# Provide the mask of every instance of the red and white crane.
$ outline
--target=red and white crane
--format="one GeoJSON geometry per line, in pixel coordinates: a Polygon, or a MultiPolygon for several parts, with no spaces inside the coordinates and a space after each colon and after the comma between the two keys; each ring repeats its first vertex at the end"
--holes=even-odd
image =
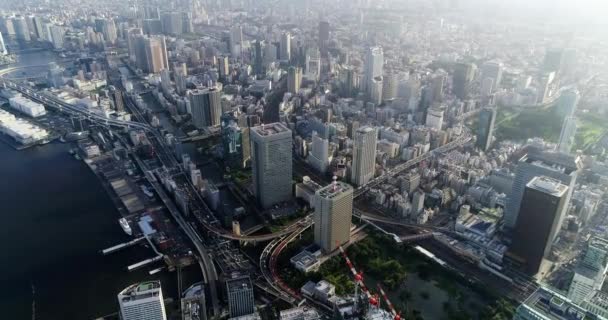
{"type": "Polygon", "coordinates": [[[376,308],[379,306],[379,297],[376,295],[372,295],[365,285],[363,281],[363,276],[362,272],[358,272],[351,261],[348,257],[345,251],[341,245],[339,245],[340,252],[341,252],[345,260],[348,267],[353,275],[354,279],[356,283],[355,290],[355,298],[356,296],[355,303],[358,298],[358,288],[360,288],[366,296],[371,307],[376,308]]]}
{"type": "Polygon", "coordinates": [[[378,289],[382,295],[392,315],[394,320],[402,320],[400,312],[397,312],[380,284],[378,282],[377,287],[378,289]]]}

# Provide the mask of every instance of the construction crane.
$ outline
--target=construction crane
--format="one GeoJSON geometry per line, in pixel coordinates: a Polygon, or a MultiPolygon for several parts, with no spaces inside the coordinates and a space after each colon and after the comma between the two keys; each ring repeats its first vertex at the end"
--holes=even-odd
{"type": "Polygon", "coordinates": [[[394,320],[401,320],[401,313],[396,311],[393,305],[386,294],[379,282],[377,285],[377,287],[379,291],[383,297],[392,315],[394,320]]]}
{"type": "Polygon", "coordinates": [[[379,297],[376,295],[372,295],[365,285],[363,281],[363,276],[362,272],[357,272],[357,271],[341,245],[339,245],[340,252],[344,258],[349,269],[353,275],[356,284],[355,287],[355,309],[356,307],[356,302],[359,296],[358,289],[359,287],[366,296],[368,300],[369,306],[376,309],[379,305],[379,297]]]}

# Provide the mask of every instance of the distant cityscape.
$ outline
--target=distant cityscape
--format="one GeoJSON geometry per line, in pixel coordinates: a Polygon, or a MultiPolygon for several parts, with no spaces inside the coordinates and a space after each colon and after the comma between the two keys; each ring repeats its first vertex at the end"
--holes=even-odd
{"type": "MultiPolygon", "coordinates": [[[[272,320],[363,319],[472,319],[559,320],[608,319],[608,290],[605,280],[608,267],[608,47],[601,27],[581,23],[572,27],[558,16],[540,22],[527,16],[515,5],[469,0],[325,0],[172,0],[71,2],[30,0],[22,2],[3,2],[0,17],[0,140],[19,151],[62,142],[97,178],[121,216],[111,217],[130,239],[98,251],[107,256],[133,246],[150,257],[127,266],[125,273],[145,269],[151,280],[134,283],[115,294],[116,308],[108,315],[91,313],[90,318],[131,320],[200,319],[272,320]],[[178,295],[163,288],[161,273],[177,279],[178,295]],[[182,270],[196,270],[198,281],[183,280],[182,270]],[[39,63],[26,63],[25,56],[41,58],[39,63]]],[[[46,318],[32,306],[32,317],[46,318]]]]}

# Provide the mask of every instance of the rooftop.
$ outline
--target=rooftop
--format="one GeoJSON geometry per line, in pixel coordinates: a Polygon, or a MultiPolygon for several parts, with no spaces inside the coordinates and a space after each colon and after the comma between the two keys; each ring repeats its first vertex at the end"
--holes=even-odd
{"type": "Polygon", "coordinates": [[[161,289],[161,285],[160,281],[148,281],[131,285],[122,291],[119,295],[119,299],[123,302],[127,302],[139,300],[148,298],[158,296],[161,289]]]}
{"type": "Polygon", "coordinates": [[[334,181],[334,182],[318,190],[317,193],[320,196],[327,199],[331,199],[337,196],[345,193],[350,192],[352,193],[353,189],[349,184],[342,182],[334,181]]]}
{"type": "Polygon", "coordinates": [[[276,134],[290,131],[284,124],[280,123],[276,122],[278,123],[265,124],[252,128],[251,129],[258,134],[262,136],[270,136],[276,134]]]}
{"type": "Polygon", "coordinates": [[[545,287],[541,287],[526,299],[517,309],[516,314],[524,316],[524,319],[529,319],[531,315],[536,319],[559,320],[606,320],[605,318],[592,314],[585,309],[575,304],[565,297],[545,287]]]}
{"type": "Polygon", "coordinates": [[[569,188],[558,180],[543,176],[538,176],[531,180],[527,185],[528,188],[536,189],[536,190],[556,196],[561,197],[567,190],[569,188]]]}

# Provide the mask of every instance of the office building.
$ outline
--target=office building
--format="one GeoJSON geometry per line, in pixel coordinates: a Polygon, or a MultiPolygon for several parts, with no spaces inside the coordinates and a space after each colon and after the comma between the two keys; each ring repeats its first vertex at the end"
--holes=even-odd
{"type": "Polygon", "coordinates": [[[136,57],[135,59],[138,67],[139,68],[148,73],[157,73],[164,69],[169,69],[165,37],[163,36],[149,36],[133,35],[134,45],[134,49],[136,57]]]}
{"type": "Polygon", "coordinates": [[[22,15],[18,15],[11,18],[12,24],[14,28],[15,34],[15,36],[17,40],[26,41],[30,41],[31,39],[30,33],[26,19],[22,15]]]}
{"type": "Polygon", "coordinates": [[[312,146],[311,151],[308,156],[309,163],[319,172],[323,174],[327,171],[329,164],[329,141],[318,135],[316,131],[313,131],[312,136],[312,146]]]}
{"type": "Polygon", "coordinates": [[[574,275],[568,291],[568,298],[578,304],[582,304],[592,293],[601,289],[605,281],[608,264],[608,240],[597,237],[593,237],[588,241],[586,250],[582,258],[574,269],[574,275]]]}
{"type": "Polygon", "coordinates": [[[228,57],[224,56],[225,57],[219,57],[217,61],[218,61],[218,68],[219,78],[223,81],[228,81],[228,76],[230,72],[229,60],[228,57]]]}
{"type": "Polygon", "coordinates": [[[491,79],[490,93],[496,91],[499,87],[502,80],[503,64],[497,61],[488,61],[482,65],[481,70],[481,79],[482,83],[487,79],[491,79]]]}
{"type": "Polygon", "coordinates": [[[143,36],[143,30],[140,28],[131,28],[127,30],[127,34],[126,36],[128,48],[129,58],[131,61],[135,62],[137,58],[137,49],[138,41],[137,37],[139,36],[143,36]]]}
{"type": "MultiPolygon", "coordinates": [[[[507,200],[504,216],[504,220],[506,228],[513,228],[517,221],[525,187],[535,176],[547,176],[558,180],[569,187],[567,198],[569,204],[571,196],[581,163],[580,158],[573,156],[554,152],[540,151],[532,149],[525,155],[520,158],[515,172],[515,176],[512,188],[507,200]]],[[[567,205],[559,216],[563,219],[566,215],[567,205]]]]}
{"type": "Polygon", "coordinates": [[[372,127],[366,126],[356,130],[354,137],[353,153],[351,173],[351,182],[357,186],[361,186],[367,184],[370,180],[374,178],[375,172],[375,164],[377,144],[377,130],[372,127]]]}
{"type": "Polygon", "coordinates": [[[280,59],[284,61],[290,61],[291,57],[291,33],[287,32],[281,35],[280,44],[280,59]]]}
{"type": "Polygon", "coordinates": [[[427,110],[426,121],[426,126],[432,129],[439,130],[441,130],[443,125],[443,119],[444,111],[438,108],[431,108],[427,110]]]}
{"type": "Polygon", "coordinates": [[[292,132],[283,123],[272,123],[251,128],[250,132],[253,174],[253,185],[254,193],[259,204],[264,208],[269,208],[278,203],[288,201],[292,198],[292,132]]]}
{"type": "Polygon", "coordinates": [[[306,56],[306,72],[307,78],[318,82],[321,72],[321,58],[320,51],[316,49],[312,50],[309,50],[309,52],[306,56]]]}
{"type": "Polygon", "coordinates": [[[8,50],[7,49],[4,40],[3,35],[4,34],[0,33],[0,54],[2,55],[6,55],[8,54],[8,50]]]}
{"type": "Polygon", "coordinates": [[[195,127],[201,129],[212,126],[216,126],[220,124],[220,119],[222,114],[221,103],[221,92],[216,88],[206,88],[202,89],[197,89],[189,91],[190,106],[192,115],[192,121],[195,127]]]}
{"type": "Polygon", "coordinates": [[[118,298],[120,308],[121,320],[167,320],[165,309],[161,285],[160,281],[149,281],[131,285],[119,293],[118,298]]]}
{"type": "Polygon", "coordinates": [[[237,120],[232,113],[226,113],[221,116],[221,130],[224,161],[225,165],[231,168],[244,168],[243,153],[242,129],[237,125],[237,120]]]}
{"type": "Polygon", "coordinates": [[[347,243],[350,239],[350,231],[353,206],[353,188],[346,183],[334,181],[333,183],[316,191],[314,198],[314,235],[315,243],[325,252],[332,252],[340,245],[347,243]]]}
{"type": "Polygon", "coordinates": [[[230,318],[238,317],[253,314],[255,310],[254,291],[252,282],[249,276],[239,276],[234,278],[226,280],[226,284],[227,290],[230,318]]]}
{"type": "Polygon", "coordinates": [[[371,83],[368,84],[368,88],[369,100],[372,103],[376,106],[380,105],[382,103],[383,93],[383,78],[381,77],[376,77],[371,80],[371,83]]]}
{"type": "Polygon", "coordinates": [[[328,21],[320,21],[319,24],[318,45],[322,55],[325,55],[327,51],[329,40],[330,25],[328,21]]]}
{"type": "Polygon", "coordinates": [[[477,139],[476,143],[477,147],[484,151],[488,150],[492,142],[494,127],[496,116],[496,109],[487,107],[482,110],[479,115],[479,121],[478,126],[477,139]]]}
{"type": "Polygon", "coordinates": [[[453,81],[452,85],[453,93],[458,99],[464,100],[468,98],[470,91],[472,82],[474,78],[476,66],[471,63],[461,62],[456,64],[454,68],[453,81]]]}
{"type": "Polygon", "coordinates": [[[116,88],[112,85],[108,87],[108,93],[112,107],[117,112],[125,112],[123,96],[121,91],[116,89],[116,88]]]}
{"type": "Polygon", "coordinates": [[[300,87],[302,76],[302,69],[299,67],[293,67],[293,66],[288,69],[288,79],[287,77],[288,92],[292,93],[293,95],[297,94],[300,89],[300,87]]]}
{"type": "Polygon", "coordinates": [[[577,128],[576,118],[569,116],[565,118],[563,123],[558,143],[557,150],[562,153],[570,153],[573,145],[576,132],[577,128]]]}
{"type": "Polygon", "coordinates": [[[254,50],[253,69],[255,75],[261,76],[265,74],[266,70],[264,60],[264,54],[263,47],[265,46],[265,42],[261,40],[256,40],[253,45],[254,46],[254,50]]]}
{"type": "Polygon", "coordinates": [[[546,73],[554,72],[559,73],[561,70],[563,62],[563,50],[556,48],[550,48],[546,50],[544,59],[542,65],[542,71],[546,73]]]}
{"type": "Polygon", "coordinates": [[[65,38],[65,34],[66,32],[64,27],[62,26],[57,25],[53,24],[53,25],[48,26],[49,37],[54,49],[63,49],[65,38]]]}
{"type": "Polygon", "coordinates": [[[603,292],[598,290],[599,291],[595,291],[589,296],[581,303],[581,307],[585,308],[588,312],[598,317],[595,319],[604,319],[608,318],[608,293],[603,292]]]}
{"type": "Polygon", "coordinates": [[[143,19],[142,24],[142,28],[143,32],[147,35],[159,35],[163,33],[163,29],[161,20],[157,18],[155,19],[143,19]]]}
{"type": "Polygon", "coordinates": [[[557,111],[560,116],[565,117],[574,116],[578,103],[580,99],[580,94],[578,90],[574,89],[569,89],[562,92],[559,98],[557,106],[557,111]]]}
{"type": "Polygon", "coordinates": [[[112,19],[100,18],[96,18],[95,21],[95,30],[103,35],[105,42],[112,44],[116,43],[117,37],[117,32],[115,23],[112,19]]]}
{"type": "Polygon", "coordinates": [[[183,14],[180,12],[172,11],[170,12],[163,12],[160,17],[160,21],[162,26],[163,33],[169,35],[179,35],[183,33],[183,14]]]}
{"type": "Polygon", "coordinates": [[[241,58],[241,55],[243,47],[243,36],[242,27],[240,26],[234,26],[230,31],[229,45],[230,47],[229,49],[231,53],[232,57],[236,59],[241,58]]]}
{"type": "Polygon", "coordinates": [[[369,47],[366,53],[364,65],[363,83],[362,87],[366,91],[370,97],[372,95],[372,91],[374,79],[379,78],[381,79],[383,75],[384,57],[383,51],[382,47],[369,47]]]}
{"type": "Polygon", "coordinates": [[[560,216],[567,205],[567,195],[569,187],[558,180],[543,176],[539,176],[532,179],[526,186],[521,203],[520,212],[513,234],[513,241],[508,255],[519,264],[527,274],[534,276],[540,271],[543,260],[550,251],[554,240],[561,226],[560,216]]]}
{"type": "Polygon", "coordinates": [[[516,310],[513,320],[602,320],[607,319],[597,313],[594,313],[574,303],[562,295],[546,287],[541,286],[524,301],[516,310]]]}

